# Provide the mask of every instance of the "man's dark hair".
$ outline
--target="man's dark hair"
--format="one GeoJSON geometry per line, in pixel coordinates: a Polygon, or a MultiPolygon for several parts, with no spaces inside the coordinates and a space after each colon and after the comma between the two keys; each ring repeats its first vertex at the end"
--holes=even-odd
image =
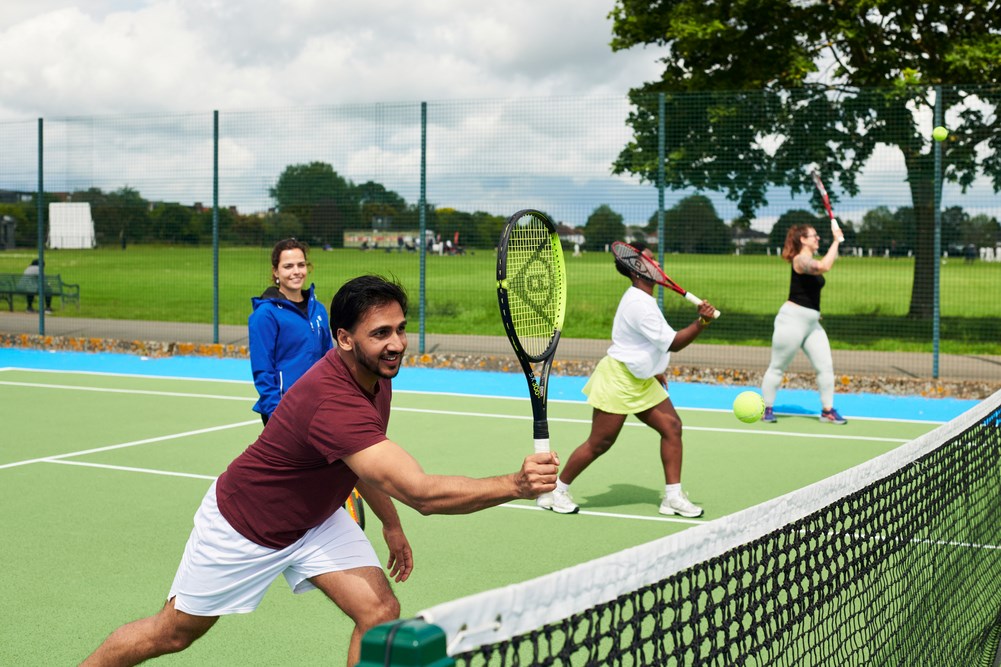
{"type": "MultiPolygon", "coordinates": [[[[616,259],[615,265],[616,270],[622,275],[628,278],[632,279],[634,272],[632,271],[621,262],[616,259]]],[[[645,242],[637,241],[629,244],[641,254],[649,247],[645,242]]]]}
{"type": "Polygon", "coordinates": [[[339,329],[352,331],[362,317],[369,309],[394,302],[399,304],[404,314],[407,315],[408,305],[407,294],[400,284],[375,275],[365,275],[353,279],[343,284],[331,301],[329,313],[331,328],[335,338],[339,329]]]}

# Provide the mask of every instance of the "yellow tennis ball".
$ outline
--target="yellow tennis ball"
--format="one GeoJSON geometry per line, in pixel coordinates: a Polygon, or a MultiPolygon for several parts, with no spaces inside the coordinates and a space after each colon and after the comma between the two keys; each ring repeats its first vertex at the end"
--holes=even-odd
{"type": "Polygon", "coordinates": [[[934,140],[939,142],[943,141],[947,139],[949,135],[949,130],[942,126],[938,126],[934,128],[932,135],[934,140]]]}
{"type": "Polygon", "coordinates": [[[765,405],[761,396],[757,393],[753,391],[746,391],[739,394],[734,401],[733,406],[733,414],[741,421],[747,423],[753,423],[759,420],[763,415],[765,409],[765,405]]]}

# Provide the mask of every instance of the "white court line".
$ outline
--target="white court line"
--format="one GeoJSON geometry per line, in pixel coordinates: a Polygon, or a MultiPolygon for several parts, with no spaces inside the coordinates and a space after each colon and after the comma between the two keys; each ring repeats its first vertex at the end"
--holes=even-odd
{"type": "Polygon", "coordinates": [[[157,475],[180,477],[209,480],[215,480],[215,476],[159,470],[144,468],[73,461],[53,459],[44,459],[40,462],[48,463],[98,468],[129,472],[134,472],[157,475]]]}
{"type": "MultiPolygon", "coordinates": [[[[813,439],[829,439],[896,443],[907,443],[910,439],[828,434],[815,434],[799,432],[769,431],[758,430],[692,426],[684,425],[684,431],[697,431],[746,435],[762,435],[771,436],[775,435],[813,439]]],[[[392,412],[409,412],[439,415],[463,416],[520,420],[532,420],[533,416],[439,410],[399,407],[393,406],[392,412]]],[[[552,422],[584,424],[591,424],[591,419],[549,417],[547,421],[552,422]]],[[[642,422],[627,421],[624,426],[635,427],[647,427],[642,422]]]]}
{"type": "MultiPolygon", "coordinates": [[[[760,435],[815,439],[824,439],[895,443],[902,444],[910,441],[909,439],[830,434],[818,434],[769,430],[767,432],[753,429],[689,426],[685,425],[684,431],[694,431],[743,435],[760,435]]],[[[251,397],[240,397],[178,392],[101,388],[35,383],[0,381],[0,385],[86,391],[171,397],[244,401],[249,402],[257,400],[251,397]]],[[[522,420],[531,420],[532,416],[462,411],[455,411],[394,406],[391,411],[454,416],[522,420]]],[[[549,417],[549,421],[559,423],[590,424],[590,419],[549,417]]],[[[633,421],[627,421],[625,425],[631,427],[640,427],[646,425],[633,421]]],[[[482,398],[468,395],[462,395],[468,398],[482,398]]]]}
{"type": "MultiPolygon", "coordinates": [[[[601,512],[580,510],[575,514],[611,518],[620,518],[651,521],[680,523],[700,525],[707,522],[706,520],[690,519],[674,517],[658,516],[645,516],[606,512],[601,512]]],[[[528,510],[545,512],[549,511],[537,506],[518,504],[506,503],[498,507],[514,509],[528,510]]]]}
{"type": "Polygon", "coordinates": [[[251,425],[260,424],[260,420],[251,420],[230,424],[161,436],[80,451],[4,464],[0,464],[0,469],[11,468],[41,462],[51,462],[62,459],[131,447],[150,443],[159,442],[181,438],[251,425]]]}
{"type": "MultiPolygon", "coordinates": [[[[88,371],[71,371],[52,369],[38,369],[22,367],[1,367],[0,371],[15,371],[66,374],[75,374],[160,380],[176,380],[198,382],[216,382],[252,385],[252,380],[213,379],[215,378],[166,376],[153,374],[140,374],[88,371]]],[[[470,394],[458,392],[395,389],[393,393],[436,396],[450,396],[468,398],[481,398],[489,400],[503,400],[528,401],[528,397],[520,396],[470,394]]],[[[941,424],[946,422],[938,420],[928,420],[882,417],[867,417],[847,415],[854,420],[926,424],[941,424]]],[[[685,411],[715,412],[729,414],[730,410],[718,408],[684,407],[678,409],[685,411]]],[[[585,405],[584,401],[568,399],[549,399],[549,403],[560,404],[585,405]]],[[[775,413],[781,416],[817,416],[789,413],[775,413]]]]}
{"type": "Polygon", "coordinates": [[[172,392],[151,390],[104,388],[69,385],[4,381],[0,381],[0,385],[37,388],[71,390],[95,392],[146,395],[170,397],[195,398],[210,398],[220,400],[251,401],[256,401],[256,398],[240,396],[216,395],[181,392],[172,392]]]}

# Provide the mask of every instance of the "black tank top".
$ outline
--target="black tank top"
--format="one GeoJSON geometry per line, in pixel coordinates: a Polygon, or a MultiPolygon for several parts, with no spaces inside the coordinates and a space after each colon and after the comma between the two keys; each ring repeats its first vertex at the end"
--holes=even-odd
{"type": "Polygon", "coordinates": [[[791,269],[791,279],[788,300],[798,305],[820,312],[820,300],[821,290],[825,283],[825,279],[822,275],[800,274],[791,269]]]}

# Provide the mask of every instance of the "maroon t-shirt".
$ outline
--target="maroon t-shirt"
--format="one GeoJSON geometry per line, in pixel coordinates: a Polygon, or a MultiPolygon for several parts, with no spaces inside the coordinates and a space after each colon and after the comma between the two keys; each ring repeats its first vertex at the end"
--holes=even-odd
{"type": "Polygon", "coordinates": [[[341,460],[344,456],[360,451],[386,439],[391,399],[391,380],[380,378],[373,396],[359,386],[334,347],[297,381],[284,396],[257,441],[236,458],[218,479],[216,491],[219,510],[231,526],[250,541],[270,548],[281,549],[300,539],[306,531],[322,523],[344,503],[357,481],[357,475],[341,460]]]}

